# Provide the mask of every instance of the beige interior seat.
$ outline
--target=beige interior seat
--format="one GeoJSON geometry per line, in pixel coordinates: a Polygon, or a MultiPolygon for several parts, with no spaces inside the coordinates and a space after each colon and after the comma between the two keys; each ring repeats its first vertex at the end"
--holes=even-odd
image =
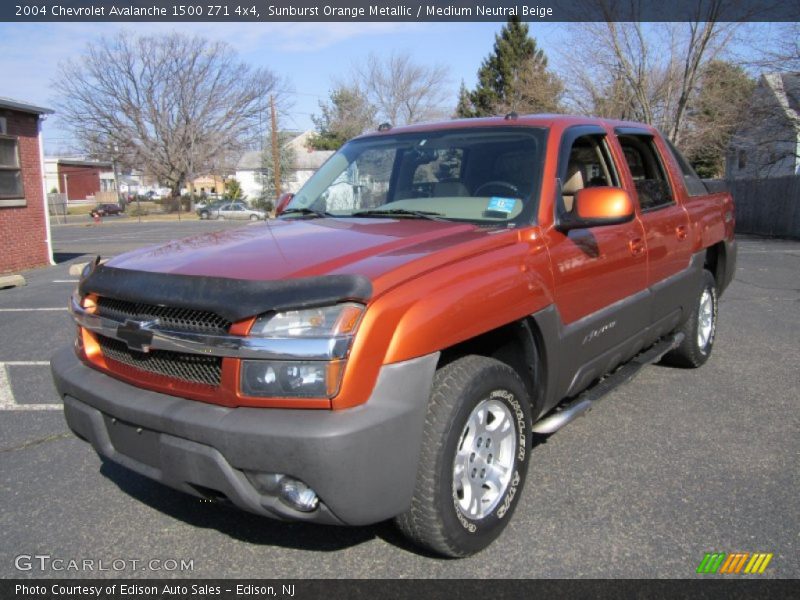
{"type": "Polygon", "coordinates": [[[569,163],[566,180],[562,184],[562,196],[564,207],[567,212],[571,212],[573,208],[575,195],[577,192],[585,187],[584,178],[580,164],[576,163],[569,163]]]}

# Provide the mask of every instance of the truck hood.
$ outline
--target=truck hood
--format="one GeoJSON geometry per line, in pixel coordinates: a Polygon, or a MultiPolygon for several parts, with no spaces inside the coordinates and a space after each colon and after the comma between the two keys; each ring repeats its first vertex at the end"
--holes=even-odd
{"type": "Polygon", "coordinates": [[[308,219],[276,220],[229,230],[213,232],[123,254],[109,261],[108,266],[139,271],[266,281],[336,274],[361,274],[371,279],[376,294],[404,279],[453,261],[517,241],[513,231],[481,228],[473,225],[440,221],[409,219],[355,219],[308,219]]]}

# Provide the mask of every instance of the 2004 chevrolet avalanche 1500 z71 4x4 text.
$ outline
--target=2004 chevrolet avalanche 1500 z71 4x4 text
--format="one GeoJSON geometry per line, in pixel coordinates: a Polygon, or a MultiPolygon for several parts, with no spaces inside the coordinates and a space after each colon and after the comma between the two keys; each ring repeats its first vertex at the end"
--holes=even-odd
{"type": "Polygon", "coordinates": [[[654,128],[633,123],[561,116],[511,116],[394,128],[388,126],[348,142],[293,196],[283,198],[275,221],[138,250],[86,268],[69,308],[79,328],[75,347],[54,355],[52,370],[70,428],[105,457],[177,489],[278,519],[364,526],[394,517],[401,530],[418,544],[445,556],[467,556],[487,546],[503,530],[522,494],[533,435],[551,433],[582,412],[603,393],[644,364],[658,360],[691,368],[705,363],[714,344],[718,297],[730,282],[735,268],[734,205],[728,193],[709,193],[685,160],[654,128]]]}

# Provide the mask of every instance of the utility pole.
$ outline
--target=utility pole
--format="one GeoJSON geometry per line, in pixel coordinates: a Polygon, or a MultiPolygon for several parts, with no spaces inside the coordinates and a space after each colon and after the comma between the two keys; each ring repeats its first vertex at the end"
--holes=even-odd
{"type": "Polygon", "coordinates": [[[280,161],[280,149],[279,144],[277,122],[274,99],[274,95],[270,95],[271,126],[272,157],[273,161],[273,172],[275,191],[275,197],[278,198],[282,195],[280,161]]]}
{"type": "Polygon", "coordinates": [[[121,198],[117,162],[119,151],[119,146],[114,143],[112,150],[112,166],[114,179],[114,183],[117,199],[117,203],[121,206],[125,206],[120,202],[121,198]]]}

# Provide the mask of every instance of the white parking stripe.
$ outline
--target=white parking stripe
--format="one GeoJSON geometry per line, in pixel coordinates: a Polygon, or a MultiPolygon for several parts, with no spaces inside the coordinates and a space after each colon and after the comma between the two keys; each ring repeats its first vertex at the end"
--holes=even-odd
{"type": "MultiPolygon", "coordinates": [[[[63,404],[17,404],[12,393],[6,365],[15,363],[0,363],[0,411],[31,411],[54,410],[63,410],[63,404]]],[[[35,361],[35,364],[48,364],[43,361],[35,361]]]]}
{"type": "Polygon", "coordinates": [[[0,365],[13,366],[45,366],[51,363],[48,361],[0,361],[0,365]]]}
{"type": "Polygon", "coordinates": [[[69,309],[66,307],[60,307],[56,308],[0,308],[0,312],[18,312],[41,311],[66,311],[69,309]]]}
{"type": "Polygon", "coordinates": [[[79,280],[53,280],[53,283],[79,283],[79,280]]]}

